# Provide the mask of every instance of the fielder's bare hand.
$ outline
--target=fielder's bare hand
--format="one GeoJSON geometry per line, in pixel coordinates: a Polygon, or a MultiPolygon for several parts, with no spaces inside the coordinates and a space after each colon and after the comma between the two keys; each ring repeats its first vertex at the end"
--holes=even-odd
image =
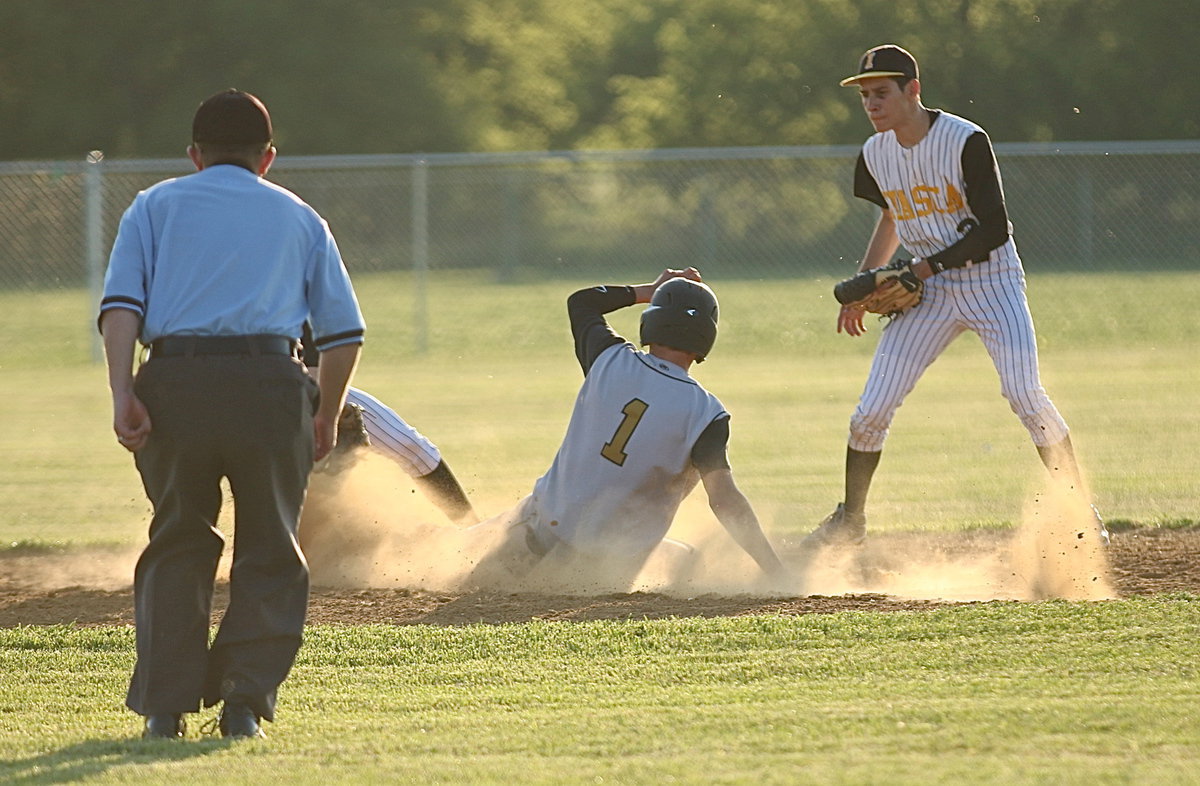
{"type": "Polygon", "coordinates": [[[860,306],[846,305],[840,308],[837,323],[837,333],[844,332],[848,335],[854,337],[860,336],[867,332],[863,321],[865,309],[860,306]]]}

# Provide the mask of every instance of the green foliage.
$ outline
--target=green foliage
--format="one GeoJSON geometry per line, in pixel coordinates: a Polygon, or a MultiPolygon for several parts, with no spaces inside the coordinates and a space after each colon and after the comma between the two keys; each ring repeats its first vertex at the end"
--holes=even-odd
{"type": "Polygon", "coordinates": [[[845,58],[834,54],[858,17],[858,10],[849,4],[819,0],[800,4],[774,2],[705,0],[667,5],[654,39],[660,65],[657,71],[643,76],[616,73],[611,82],[617,97],[609,121],[583,140],[582,147],[664,147],[817,144],[839,141],[832,131],[850,116],[853,102],[836,88],[838,75],[858,54],[845,58]]]}
{"type": "Polygon", "coordinates": [[[257,782],[264,772],[288,784],[407,782],[450,783],[678,782],[695,783],[917,783],[1186,782],[1199,762],[1200,730],[1195,714],[1199,621],[1194,597],[1182,595],[1096,603],[989,603],[918,613],[877,613],[488,626],[313,627],[280,697],[279,713],[266,741],[236,744],[200,739],[196,729],[214,710],[193,717],[189,740],[163,743],[137,741],[138,719],[120,706],[135,646],[131,629],[23,628],[0,630],[0,669],[23,678],[0,682],[0,780],[17,783],[88,782],[257,782]]]}
{"type": "Polygon", "coordinates": [[[0,132],[8,158],[79,158],[95,147],[117,157],[178,155],[188,136],[191,113],[202,98],[230,85],[260,93],[272,109],[284,154],[389,153],[497,150],[856,143],[868,133],[853,92],[836,86],[866,47],[891,40],[910,48],[922,63],[926,101],[980,121],[998,141],[1195,138],[1200,128],[1177,70],[1193,56],[1187,31],[1200,26],[1200,6],[1190,0],[1065,0],[1048,4],[1022,0],[942,0],[904,5],[882,0],[688,0],[595,0],[583,4],[540,0],[338,0],[180,3],[11,0],[0,5],[0,132]],[[1137,95],[1137,112],[1121,98],[1137,95]]]}

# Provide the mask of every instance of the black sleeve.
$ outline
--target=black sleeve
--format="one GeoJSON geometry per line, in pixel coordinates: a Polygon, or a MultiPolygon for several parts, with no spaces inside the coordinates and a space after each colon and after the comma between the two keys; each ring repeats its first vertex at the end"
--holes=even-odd
{"type": "Polygon", "coordinates": [[[890,208],[877,183],[865,164],[865,157],[860,150],[856,164],[854,178],[854,195],[859,198],[865,199],[886,210],[890,208]]]}
{"type": "Polygon", "coordinates": [[[723,415],[710,423],[697,440],[691,451],[691,458],[693,463],[702,475],[710,471],[718,469],[729,469],[730,465],[727,456],[727,448],[730,431],[729,426],[729,415],[723,415]]]}
{"type": "Polygon", "coordinates": [[[625,339],[611,329],[603,314],[635,304],[634,288],[627,286],[598,286],[574,292],[567,300],[568,315],[574,340],[576,355],[585,375],[602,352],[613,345],[625,343],[625,339]]]}
{"type": "Polygon", "coordinates": [[[928,258],[936,267],[951,268],[963,267],[968,261],[985,262],[990,252],[1006,242],[1010,233],[1008,216],[992,147],[985,132],[979,131],[969,137],[964,145],[962,159],[967,202],[977,221],[965,220],[959,229],[966,232],[960,240],[942,251],[928,258]]]}

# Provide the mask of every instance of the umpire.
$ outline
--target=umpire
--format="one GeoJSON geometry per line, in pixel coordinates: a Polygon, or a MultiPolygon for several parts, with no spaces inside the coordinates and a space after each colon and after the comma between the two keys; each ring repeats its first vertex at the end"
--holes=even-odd
{"type": "Polygon", "coordinates": [[[269,111],[254,95],[231,89],[207,98],[196,111],[188,154],[198,172],[159,183],[138,194],[121,219],[107,271],[100,315],[118,441],[131,452],[154,510],[147,544],[135,569],[136,665],[125,703],[146,718],[144,737],[175,738],[185,734],[184,714],[223,702],[218,725],[224,737],[262,737],[261,720],[274,720],[277,689],[288,674],[300,645],[308,598],[308,569],[295,535],[311,468],[335,444],[337,418],[364,339],[364,322],[346,270],[326,222],[297,196],[263,179],[276,157],[269,111]],[[222,498],[220,480],[227,477],[236,509],[229,603],[210,648],[208,638],[215,573],[225,540],[216,525],[222,498]],[[295,353],[304,321],[311,319],[322,355],[319,383],[310,379],[295,353]],[[148,347],[148,359],[133,373],[135,340],[148,347]]]}

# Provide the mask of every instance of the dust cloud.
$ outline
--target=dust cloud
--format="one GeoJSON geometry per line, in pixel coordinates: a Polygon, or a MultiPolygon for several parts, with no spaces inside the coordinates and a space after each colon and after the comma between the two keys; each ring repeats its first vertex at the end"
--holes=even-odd
{"type": "MultiPolygon", "coordinates": [[[[770,582],[716,521],[700,492],[686,498],[668,535],[671,542],[659,548],[634,577],[605,575],[602,566],[586,565],[553,570],[548,559],[524,575],[478,570],[501,544],[502,526],[467,529],[452,524],[397,466],[373,451],[357,449],[342,457],[336,472],[314,471],[298,535],[316,587],[347,589],[396,589],[450,593],[477,590],[530,593],[545,592],[582,596],[621,592],[657,593],[675,597],[719,596],[800,597],[874,594],[913,600],[961,601],[1066,599],[1097,600],[1115,597],[1106,554],[1089,507],[1070,495],[1041,490],[1031,494],[1016,531],[984,530],[939,534],[870,532],[864,547],[841,551],[807,551],[800,542],[774,538],[779,553],[792,572],[790,580],[770,582]]],[[[140,547],[5,554],[2,581],[43,590],[80,587],[109,590],[129,589],[140,547]]],[[[218,579],[227,579],[232,549],[228,543],[218,569],[218,579]]],[[[479,514],[501,513],[475,501],[479,514]]],[[[233,504],[227,498],[222,516],[228,518],[233,504]]]]}
{"type": "Polygon", "coordinates": [[[780,554],[793,573],[790,581],[769,582],[717,522],[699,493],[684,501],[668,537],[692,548],[664,547],[655,552],[634,579],[583,575],[576,570],[555,572],[541,567],[519,579],[506,573],[479,574],[477,567],[497,546],[501,526],[471,530],[453,526],[392,463],[370,451],[356,451],[342,472],[314,474],[299,535],[317,586],[349,588],[401,588],[438,592],[484,589],[517,592],[558,592],[581,595],[615,592],[650,592],[676,596],[723,595],[793,596],[875,594],[918,600],[979,601],[987,600],[1100,599],[1115,597],[1108,575],[1106,556],[1088,506],[1049,492],[1032,494],[1017,531],[983,531],[959,533],[871,533],[864,547],[847,551],[807,551],[798,543],[777,543],[780,554]]]}
{"type": "Polygon", "coordinates": [[[1010,562],[1012,578],[1025,590],[1025,599],[1060,598],[1079,600],[1098,600],[1116,597],[1111,581],[1108,561],[1092,509],[1068,492],[1051,490],[1034,497],[1024,512],[1023,525],[1016,534],[1011,545],[1010,562]]]}
{"type": "Polygon", "coordinates": [[[335,472],[315,471],[312,476],[298,534],[315,586],[354,588],[402,588],[446,591],[460,586],[466,574],[491,550],[492,544],[470,534],[466,528],[454,526],[393,462],[370,450],[355,450],[335,472]]]}
{"type": "Polygon", "coordinates": [[[140,547],[123,548],[100,548],[68,549],[63,551],[19,550],[5,556],[2,566],[4,580],[28,589],[45,591],[76,587],[114,591],[130,587],[140,547]]]}

